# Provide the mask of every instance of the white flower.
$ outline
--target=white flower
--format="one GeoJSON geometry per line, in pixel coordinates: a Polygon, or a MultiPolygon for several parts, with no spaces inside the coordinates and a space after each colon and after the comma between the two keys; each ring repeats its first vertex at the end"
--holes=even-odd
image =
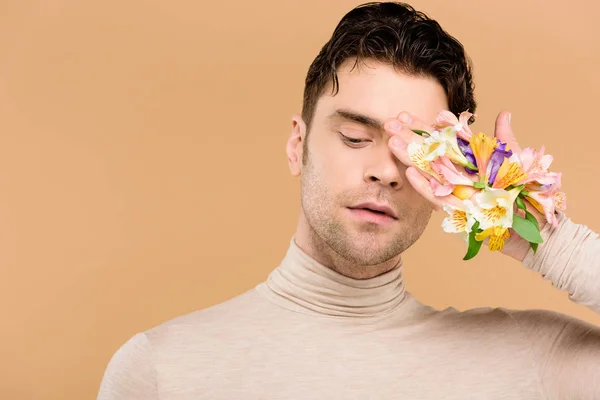
{"type": "Polygon", "coordinates": [[[514,203],[521,189],[516,188],[509,191],[501,189],[488,188],[474,195],[474,199],[476,203],[472,210],[473,217],[480,223],[479,227],[484,230],[493,227],[509,228],[512,227],[514,208],[514,203]]]}

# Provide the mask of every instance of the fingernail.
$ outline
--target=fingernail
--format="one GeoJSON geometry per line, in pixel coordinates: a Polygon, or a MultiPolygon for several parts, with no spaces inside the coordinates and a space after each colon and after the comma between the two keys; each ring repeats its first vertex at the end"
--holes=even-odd
{"type": "Polygon", "coordinates": [[[398,137],[394,137],[391,142],[391,145],[394,147],[399,149],[404,148],[405,145],[403,140],[398,137]]]}
{"type": "Polygon", "coordinates": [[[508,123],[510,124],[511,122],[511,113],[508,113],[506,118],[508,123]]]}
{"type": "Polygon", "coordinates": [[[389,122],[388,126],[391,130],[396,132],[400,131],[402,127],[401,123],[397,120],[393,120],[389,122]]]}
{"type": "Polygon", "coordinates": [[[409,114],[403,113],[399,115],[399,119],[402,123],[406,124],[410,124],[412,121],[412,119],[409,114]]]}

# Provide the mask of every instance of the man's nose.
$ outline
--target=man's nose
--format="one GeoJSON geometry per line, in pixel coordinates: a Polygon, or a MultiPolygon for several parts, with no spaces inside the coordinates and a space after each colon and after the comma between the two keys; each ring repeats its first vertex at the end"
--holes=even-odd
{"type": "Polygon", "coordinates": [[[365,171],[365,180],[368,182],[380,183],[381,185],[388,186],[395,190],[397,190],[401,188],[404,182],[403,170],[405,170],[398,159],[393,154],[389,149],[386,149],[385,153],[382,151],[365,171]]]}

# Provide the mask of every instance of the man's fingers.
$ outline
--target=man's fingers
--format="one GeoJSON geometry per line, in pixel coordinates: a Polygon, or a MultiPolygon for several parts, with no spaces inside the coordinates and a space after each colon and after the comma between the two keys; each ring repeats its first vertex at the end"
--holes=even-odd
{"type": "Polygon", "coordinates": [[[425,123],[424,121],[413,115],[407,112],[401,112],[397,117],[388,119],[384,124],[384,128],[389,135],[398,136],[408,143],[415,141],[422,141],[422,137],[416,134],[411,130],[421,130],[429,132],[433,131],[433,125],[425,123]]]}
{"type": "Polygon", "coordinates": [[[413,142],[422,143],[423,137],[413,132],[413,130],[419,130],[427,132],[432,132],[435,128],[433,124],[429,124],[407,112],[402,112],[395,118],[391,118],[384,123],[384,128],[391,137],[388,144],[392,152],[402,163],[408,167],[405,173],[408,181],[414,187],[417,192],[431,203],[433,208],[437,211],[443,210],[443,204],[448,204],[458,207],[462,207],[462,201],[455,196],[451,194],[447,196],[435,196],[430,181],[433,177],[417,168],[410,159],[408,152],[408,145],[413,142]]]}
{"type": "Polygon", "coordinates": [[[506,143],[509,149],[518,154],[522,151],[521,150],[510,124],[511,113],[504,111],[498,114],[495,124],[495,137],[501,141],[501,142],[506,143]]]}
{"type": "Polygon", "coordinates": [[[438,211],[442,208],[442,204],[439,201],[433,194],[432,190],[431,190],[429,181],[414,167],[411,167],[406,170],[406,176],[410,183],[415,189],[418,193],[430,202],[435,210],[438,211]]]}
{"type": "Polygon", "coordinates": [[[414,166],[410,159],[408,152],[408,143],[398,136],[394,136],[389,139],[389,145],[390,149],[395,156],[406,166],[414,166]]]}
{"type": "Polygon", "coordinates": [[[410,183],[415,189],[417,192],[431,203],[436,211],[442,210],[445,203],[453,206],[462,208],[462,203],[460,199],[451,194],[447,196],[436,196],[433,194],[433,190],[429,181],[419,170],[413,167],[409,167],[406,171],[406,176],[410,183]]]}

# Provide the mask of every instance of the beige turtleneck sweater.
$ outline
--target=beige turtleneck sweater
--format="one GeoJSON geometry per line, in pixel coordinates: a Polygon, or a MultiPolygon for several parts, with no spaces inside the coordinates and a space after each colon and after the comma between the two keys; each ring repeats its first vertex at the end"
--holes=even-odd
{"type": "MultiPolygon", "coordinates": [[[[98,400],[303,399],[444,399],[448,400],[483,399],[600,399],[600,328],[568,316],[544,310],[517,311],[498,308],[477,309],[461,312],[453,308],[438,311],[420,303],[404,289],[401,266],[383,275],[367,280],[356,280],[341,275],[313,260],[297,247],[292,238],[287,254],[279,266],[257,287],[223,303],[174,319],[134,336],[115,353],[106,370],[98,396],[98,400]]],[[[545,241],[535,256],[530,252],[523,264],[551,280],[558,289],[568,291],[572,300],[600,313],[600,239],[585,226],[576,224],[561,214],[559,228],[552,231],[548,226],[542,233],[545,241]]]]}

